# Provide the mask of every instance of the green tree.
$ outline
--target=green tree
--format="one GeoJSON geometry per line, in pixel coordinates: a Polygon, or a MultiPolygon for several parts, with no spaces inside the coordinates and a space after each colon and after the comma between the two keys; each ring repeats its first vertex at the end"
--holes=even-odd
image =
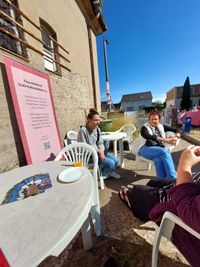
{"type": "Polygon", "coordinates": [[[188,76],[186,79],[183,87],[182,98],[180,106],[181,106],[181,109],[184,109],[189,110],[190,108],[190,90],[191,92],[190,85],[190,81],[188,76]]]}
{"type": "Polygon", "coordinates": [[[160,100],[154,100],[156,101],[152,103],[154,107],[160,111],[164,109],[166,105],[165,101],[163,104],[160,100]]]}

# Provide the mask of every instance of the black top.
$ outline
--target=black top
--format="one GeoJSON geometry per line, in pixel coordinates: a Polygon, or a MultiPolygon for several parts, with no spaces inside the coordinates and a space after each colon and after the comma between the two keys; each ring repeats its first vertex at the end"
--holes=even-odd
{"type": "MultiPolygon", "coordinates": [[[[141,131],[141,136],[146,139],[148,140],[146,141],[145,145],[150,146],[164,146],[163,143],[164,142],[160,142],[156,140],[157,136],[160,136],[161,138],[161,135],[158,129],[158,128],[155,127],[155,132],[154,134],[150,134],[145,126],[142,126],[141,131]]],[[[180,131],[177,129],[167,125],[163,125],[164,129],[165,132],[170,131],[175,132],[173,133],[177,133],[180,131]]]]}

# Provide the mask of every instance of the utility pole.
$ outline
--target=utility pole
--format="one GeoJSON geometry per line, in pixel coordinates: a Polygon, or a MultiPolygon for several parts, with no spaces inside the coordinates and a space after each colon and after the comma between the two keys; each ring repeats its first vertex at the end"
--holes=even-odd
{"type": "Polygon", "coordinates": [[[112,108],[112,104],[110,90],[109,80],[108,71],[107,53],[107,49],[106,48],[107,44],[109,44],[109,43],[105,36],[103,39],[104,56],[105,71],[106,81],[106,100],[109,112],[110,112],[112,108]]]}

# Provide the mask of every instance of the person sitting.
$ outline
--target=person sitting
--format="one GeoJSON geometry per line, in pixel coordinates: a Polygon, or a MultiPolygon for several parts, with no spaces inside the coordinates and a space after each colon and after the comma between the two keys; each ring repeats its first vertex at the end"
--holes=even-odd
{"type": "Polygon", "coordinates": [[[116,179],[120,179],[120,176],[115,170],[118,165],[119,165],[119,161],[115,156],[110,153],[107,153],[104,146],[100,128],[99,129],[100,119],[99,113],[95,109],[91,108],[87,116],[87,121],[86,125],[81,127],[78,133],[78,139],[77,137],[78,142],[84,142],[94,147],[96,150],[98,154],[99,158],[99,163],[101,171],[101,175],[105,177],[106,178],[110,177],[110,176],[116,179]]]}
{"type": "MultiPolygon", "coordinates": [[[[148,182],[147,185],[135,185],[132,189],[122,186],[118,194],[121,200],[133,211],[134,215],[145,221],[151,220],[159,225],[166,210],[169,211],[180,217],[185,223],[198,232],[200,232],[200,171],[192,175],[192,167],[200,162],[200,146],[188,146],[182,153],[179,161],[176,182],[172,179],[154,179],[148,182]]],[[[200,240],[194,237],[180,227],[175,227],[172,236],[173,242],[176,246],[186,258],[192,266],[199,266],[200,258],[199,250],[200,244],[200,240]]]]}
{"type": "Polygon", "coordinates": [[[156,177],[161,178],[176,178],[176,173],[172,157],[168,148],[165,148],[164,143],[168,143],[175,146],[180,136],[179,130],[171,127],[167,125],[163,125],[159,123],[160,115],[158,111],[153,110],[149,114],[149,121],[142,126],[141,131],[141,135],[146,141],[144,145],[140,149],[138,153],[141,156],[148,159],[153,160],[156,170],[156,177]],[[165,137],[165,131],[171,131],[175,133],[175,137],[165,137]]]}

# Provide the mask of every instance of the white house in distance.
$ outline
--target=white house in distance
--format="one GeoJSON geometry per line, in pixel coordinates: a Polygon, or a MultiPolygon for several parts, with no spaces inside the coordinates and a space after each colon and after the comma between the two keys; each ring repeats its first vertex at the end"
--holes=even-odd
{"type": "MultiPolygon", "coordinates": [[[[174,87],[167,92],[166,97],[166,107],[170,107],[173,106],[179,108],[180,108],[180,104],[182,99],[183,86],[176,86],[178,87],[174,87]]],[[[200,84],[194,84],[190,86],[191,90],[191,96],[190,100],[191,102],[190,106],[192,107],[194,105],[200,105],[200,84]]]]}
{"type": "Polygon", "coordinates": [[[143,92],[137,93],[124,95],[122,96],[120,109],[122,109],[125,111],[136,111],[141,110],[145,107],[151,107],[152,105],[152,95],[151,91],[145,91],[147,92],[143,92]]]}

